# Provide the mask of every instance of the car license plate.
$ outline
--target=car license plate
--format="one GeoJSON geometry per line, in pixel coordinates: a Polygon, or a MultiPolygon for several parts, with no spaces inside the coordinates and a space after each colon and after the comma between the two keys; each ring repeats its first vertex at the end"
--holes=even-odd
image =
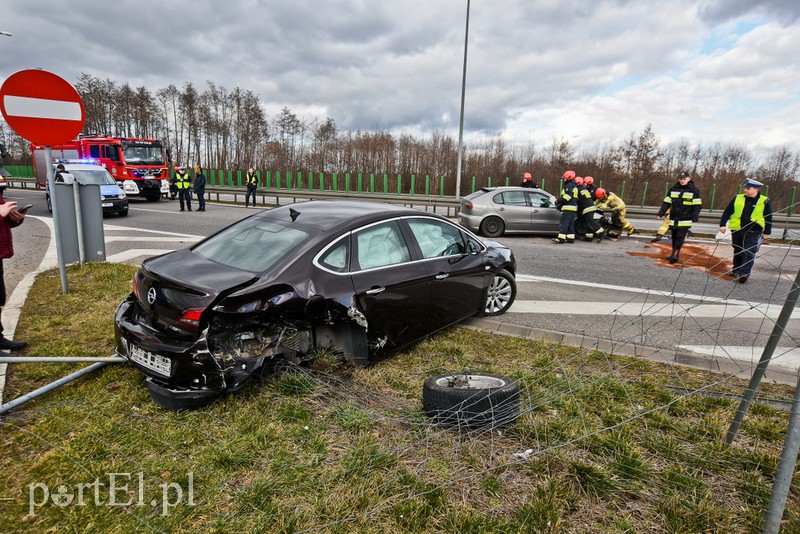
{"type": "Polygon", "coordinates": [[[139,364],[153,371],[166,376],[170,376],[171,367],[171,363],[169,359],[159,355],[148,352],[136,346],[131,345],[130,359],[139,364]]]}
{"type": "Polygon", "coordinates": [[[113,203],[102,203],[102,207],[113,207],[113,203]]]}

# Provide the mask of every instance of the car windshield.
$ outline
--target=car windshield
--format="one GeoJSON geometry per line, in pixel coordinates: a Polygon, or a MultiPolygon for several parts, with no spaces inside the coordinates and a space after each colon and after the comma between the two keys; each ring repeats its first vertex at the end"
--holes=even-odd
{"type": "Polygon", "coordinates": [[[134,146],[128,145],[123,150],[124,156],[127,163],[134,164],[158,165],[164,163],[161,146],[134,146]]]}
{"type": "Polygon", "coordinates": [[[268,270],[281,259],[290,254],[298,246],[310,238],[311,234],[308,230],[274,221],[265,220],[259,217],[251,217],[231,226],[194,247],[194,252],[214,262],[252,272],[262,272],[268,270]]]}
{"type": "Polygon", "coordinates": [[[67,172],[73,175],[78,182],[78,183],[86,185],[88,184],[107,185],[115,184],[116,183],[112,176],[107,171],[100,169],[93,170],[81,169],[76,170],[68,170],[67,172]]]}

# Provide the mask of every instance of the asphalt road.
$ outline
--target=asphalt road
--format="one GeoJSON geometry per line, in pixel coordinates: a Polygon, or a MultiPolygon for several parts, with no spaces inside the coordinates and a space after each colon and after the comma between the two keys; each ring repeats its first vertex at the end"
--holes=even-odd
{"type": "MultiPolygon", "coordinates": [[[[690,239],[679,264],[672,266],[663,260],[669,253],[669,239],[656,244],[650,243],[651,235],[621,237],[618,242],[556,244],[543,237],[504,236],[498,240],[513,250],[518,262],[518,297],[510,312],[496,319],[513,324],[584,335],[621,343],[633,343],[670,349],[681,347],[701,353],[708,351],[740,352],[757,362],[800,265],[800,251],[787,245],[764,245],[749,283],[737,284],[722,275],[730,267],[731,245],[711,239],[690,239]]],[[[110,216],[103,219],[107,260],[138,264],[146,257],[190,245],[199,239],[255,212],[242,206],[207,204],[207,212],[179,212],[177,201],[144,202],[132,200],[129,217],[110,216]]],[[[15,256],[5,262],[6,282],[10,292],[24,275],[40,266],[50,246],[50,216],[40,191],[11,189],[5,199],[33,203],[25,224],[14,230],[15,256]]],[[[800,363],[800,356],[786,351],[797,348],[800,322],[794,317],[780,343],[786,365],[795,369],[800,363]]],[[[655,219],[631,221],[642,230],[654,230],[660,223],[655,219]]],[[[716,225],[696,225],[697,233],[715,234],[716,225]]]]}

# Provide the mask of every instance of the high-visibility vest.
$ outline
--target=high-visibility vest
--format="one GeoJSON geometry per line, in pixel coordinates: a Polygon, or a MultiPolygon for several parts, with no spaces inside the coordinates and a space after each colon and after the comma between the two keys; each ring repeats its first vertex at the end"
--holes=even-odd
{"type": "Polygon", "coordinates": [[[245,181],[247,186],[257,186],[258,184],[258,177],[256,174],[250,175],[248,172],[246,175],[246,179],[245,181]]]}
{"type": "MultiPolygon", "coordinates": [[[[735,197],[733,214],[730,217],[728,226],[732,232],[741,229],[741,219],[745,203],[745,194],[740,194],[735,197]]],[[[767,198],[763,195],[759,195],[756,203],[750,216],[750,221],[760,226],[762,230],[766,227],[766,222],[764,216],[764,208],[767,198]]]]}
{"type": "Polygon", "coordinates": [[[188,173],[181,174],[176,172],[176,187],[179,189],[188,189],[190,186],[190,178],[188,173]]]}

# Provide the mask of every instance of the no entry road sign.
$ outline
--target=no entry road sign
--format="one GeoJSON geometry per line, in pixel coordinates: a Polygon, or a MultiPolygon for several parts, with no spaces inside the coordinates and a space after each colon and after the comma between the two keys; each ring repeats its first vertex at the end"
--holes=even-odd
{"type": "Polygon", "coordinates": [[[30,69],[17,72],[7,78],[0,89],[0,110],[8,125],[21,136],[34,144],[50,146],[70,141],[81,132],[85,119],[85,112],[82,100],[72,85],[55,74],[41,70],[30,69]]]}

